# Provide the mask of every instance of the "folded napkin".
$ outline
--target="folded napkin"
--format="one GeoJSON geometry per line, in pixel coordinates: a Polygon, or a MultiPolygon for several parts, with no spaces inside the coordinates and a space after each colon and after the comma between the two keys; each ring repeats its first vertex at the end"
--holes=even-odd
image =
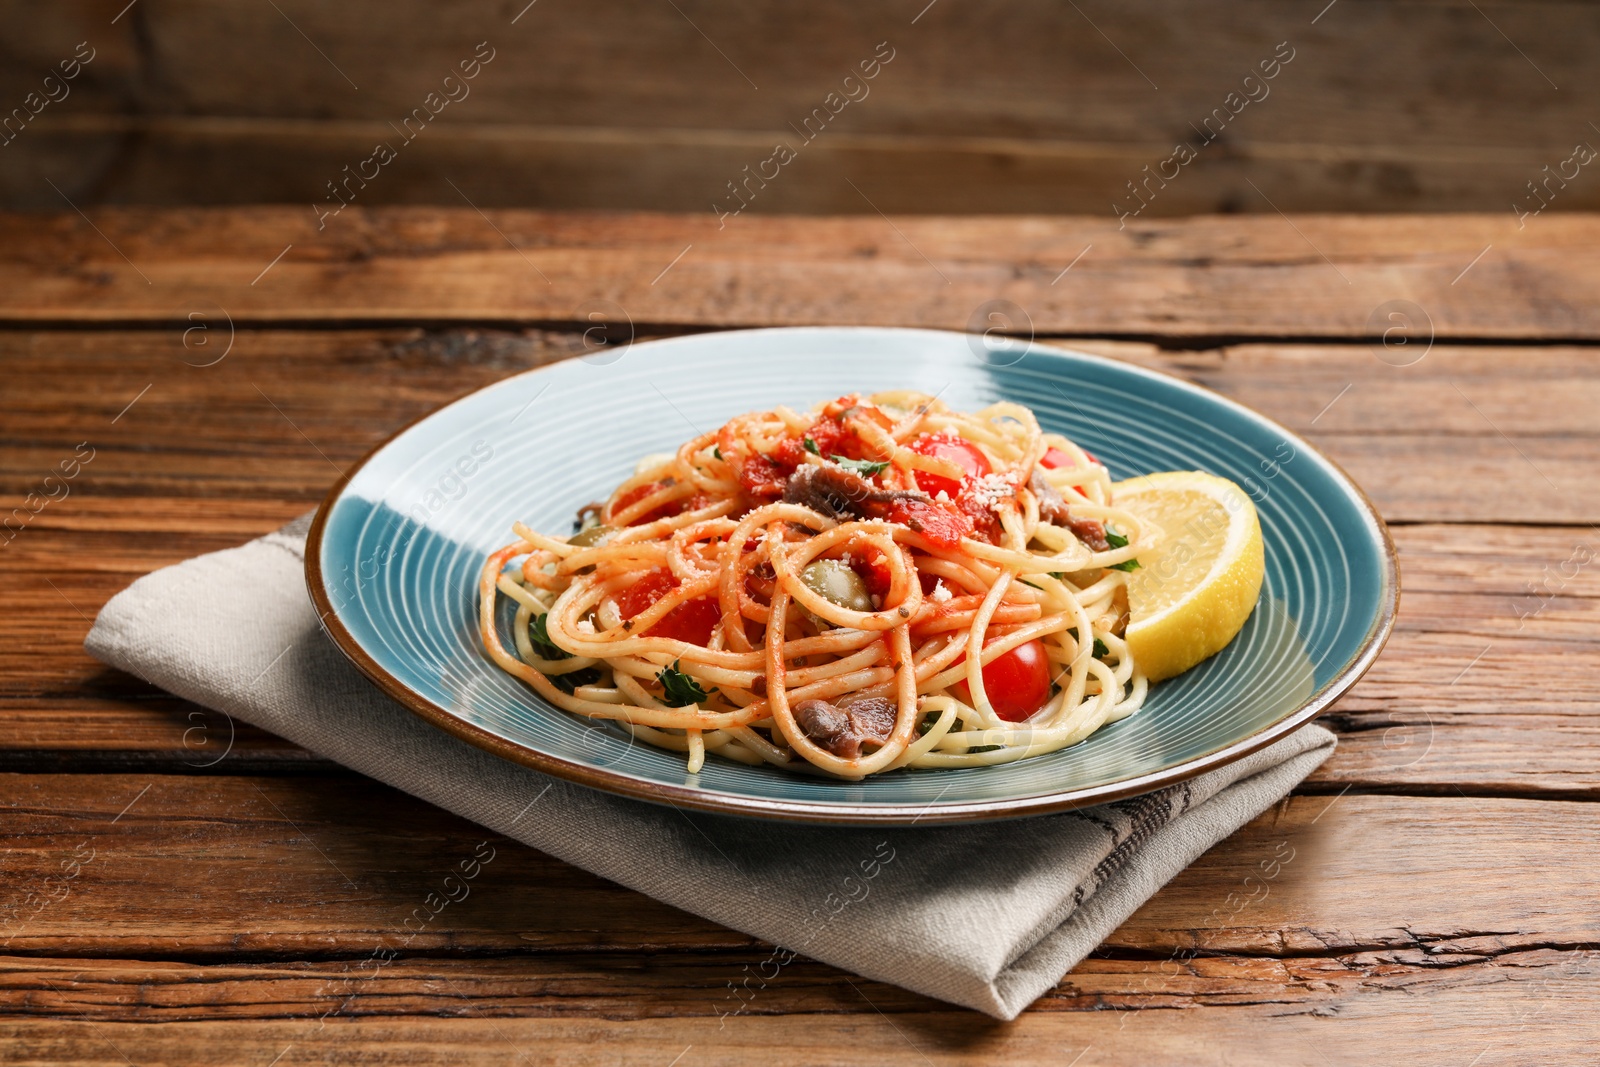
{"type": "Polygon", "coordinates": [[[1047,991],[1160,887],[1206,850],[1285,795],[1334,750],[1334,735],[1313,725],[1228,766],[1167,789],[1096,808],[1028,819],[960,826],[816,827],[686,812],[595,791],[510,763],[432,727],[383,695],[343,657],[322,629],[305,587],[302,565],[307,518],[241,547],[203,556],[147,575],[110,601],[85,642],[93,656],[194,702],[243,719],[342,764],[620,884],[780,946],[763,977],[797,954],[1009,1020],[1047,991]]]}

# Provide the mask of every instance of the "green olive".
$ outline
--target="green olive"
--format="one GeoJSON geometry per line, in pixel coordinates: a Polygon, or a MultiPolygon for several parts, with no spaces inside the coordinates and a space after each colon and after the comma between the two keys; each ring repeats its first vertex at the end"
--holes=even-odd
{"type": "Polygon", "coordinates": [[[605,543],[611,536],[617,532],[615,528],[610,526],[597,524],[586,528],[572,535],[569,539],[568,544],[584,548],[593,548],[605,543]]]}
{"type": "Polygon", "coordinates": [[[848,564],[840,560],[822,559],[813,562],[805,567],[801,574],[802,580],[809,589],[830,602],[851,610],[869,612],[875,610],[865,583],[848,564]]]}

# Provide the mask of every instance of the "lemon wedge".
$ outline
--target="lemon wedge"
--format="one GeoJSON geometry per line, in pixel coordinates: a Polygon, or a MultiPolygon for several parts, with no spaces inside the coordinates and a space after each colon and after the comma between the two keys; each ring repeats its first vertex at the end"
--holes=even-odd
{"type": "Polygon", "coordinates": [[[1222,650],[1240,631],[1255,607],[1264,576],[1264,549],[1257,512],[1247,494],[1230,480],[1196,471],[1171,471],[1139,477],[1112,485],[1112,502],[1161,530],[1159,545],[1139,555],[1140,567],[1128,573],[1130,620],[1125,636],[1133,661],[1153,682],[1176,676],[1222,650]]]}

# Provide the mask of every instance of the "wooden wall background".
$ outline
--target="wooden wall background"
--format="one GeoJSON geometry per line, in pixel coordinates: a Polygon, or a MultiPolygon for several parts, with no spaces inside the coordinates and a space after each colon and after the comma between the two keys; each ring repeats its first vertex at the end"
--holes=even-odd
{"type": "MultiPolygon", "coordinates": [[[[1586,141],[1600,147],[1600,7],[1588,0],[1110,0],[813,0],[536,0],[133,0],[0,1],[0,112],[20,107],[50,69],[86,40],[96,53],[63,101],[49,104],[0,150],[0,207],[45,211],[100,204],[316,203],[342,168],[365,158],[480,40],[495,48],[495,60],[359,197],[359,202],[703,211],[813,108],[886,39],[894,61],[753,202],[750,210],[810,213],[1105,213],[1145,165],[1162,160],[1284,40],[1296,58],[1144,211],[1149,215],[1250,211],[1511,211],[1514,201],[1533,207],[1527,188],[1586,141]]],[[[1600,163],[1552,190],[1550,210],[1600,208],[1600,163]]]]}

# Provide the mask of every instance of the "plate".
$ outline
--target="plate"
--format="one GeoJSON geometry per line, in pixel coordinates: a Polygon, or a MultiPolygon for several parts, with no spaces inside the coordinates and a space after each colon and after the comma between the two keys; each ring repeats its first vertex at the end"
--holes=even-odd
{"type": "Polygon", "coordinates": [[[402,705],[444,730],[509,759],[594,788],[685,808],[807,822],[947,822],[1016,817],[1108,802],[1178,782],[1241,757],[1306,724],[1354,683],[1376,658],[1392,625],[1398,596],[1393,545],[1375,508],[1345,474],[1298,436],[1236,403],[1180,380],[1112,360],[1015,339],[921,330],[870,328],[788,328],[693,335],[603,351],[496,382],[417,421],[368,455],[335,486],[315,516],[305,556],[309,589],[333,639],[356,665],[402,705]],[[607,494],[645,454],[665,452],[743,412],[785,404],[800,409],[845,393],[921,389],[964,411],[1007,399],[1031,406],[1045,430],[1062,432],[1097,454],[1117,480],[1158,470],[1199,469],[1233,479],[1249,492],[1259,511],[1266,548],[1266,578],[1255,614],[1227,650],[1182,676],[1156,685],[1142,710],[1072,748],[999,767],[897,771],[856,782],[814,778],[708,757],[701,774],[688,775],[682,756],[639,743],[613,724],[586,720],[550,706],[484,657],[476,629],[476,578],[486,554],[511,540],[514,519],[544,531],[569,532],[577,507],[607,494]]]}

